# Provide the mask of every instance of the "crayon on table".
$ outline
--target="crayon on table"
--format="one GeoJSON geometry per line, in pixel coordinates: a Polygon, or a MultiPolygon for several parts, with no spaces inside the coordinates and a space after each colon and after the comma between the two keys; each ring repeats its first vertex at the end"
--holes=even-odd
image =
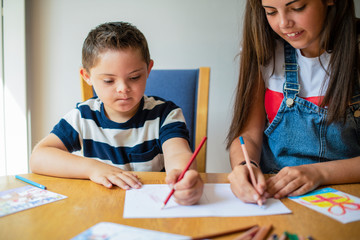
{"type": "Polygon", "coordinates": [[[298,238],[297,234],[293,234],[286,231],[285,234],[286,235],[288,240],[299,240],[299,236],[298,238]]]}
{"type": "Polygon", "coordinates": [[[265,239],[267,235],[268,235],[272,228],[272,227],[271,223],[270,225],[266,226],[260,228],[259,230],[252,239],[253,240],[261,240],[265,239]]]}
{"type": "Polygon", "coordinates": [[[259,230],[260,228],[260,227],[256,225],[254,226],[250,229],[242,234],[233,240],[241,240],[252,239],[259,230]]]}
{"type": "Polygon", "coordinates": [[[277,234],[273,234],[266,239],[268,240],[279,240],[278,235],[277,234]]]}
{"type": "Polygon", "coordinates": [[[25,178],[18,175],[15,175],[15,179],[16,178],[27,183],[42,189],[46,189],[46,186],[42,185],[31,180],[25,178]]]}
{"type": "MultiPolygon", "coordinates": [[[[196,237],[192,237],[191,240],[197,240],[210,239],[217,238],[223,236],[232,234],[243,231],[248,230],[239,237],[241,237],[245,234],[247,236],[249,236],[250,231],[251,233],[255,231],[255,232],[260,228],[256,225],[254,225],[252,226],[242,227],[240,228],[227,231],[211,234],[196,237]]],[[[233,240],[240,240],[244,238],[237,238],[233,240]]]]}

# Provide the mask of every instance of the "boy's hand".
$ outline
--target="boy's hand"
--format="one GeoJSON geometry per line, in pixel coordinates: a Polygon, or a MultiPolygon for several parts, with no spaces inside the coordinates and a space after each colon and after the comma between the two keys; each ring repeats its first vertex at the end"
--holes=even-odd
{"type": "Polygon", "coordinates": [[[177,203],[183,205],[192,205],[198,202],[202,195],[204,185],[202,180],[198,172],[194,170],[188,170],[180,181],[176,183],[177,180],[183,171],[179,169],[173,169],[167,175],[165,179],[166,183],[174,187],[175,191],[173,195],[177,203]]]}
{"type": "Polygon", "coordinates": [[[285,167],[278,172],[275,176],[271,177],[267,180],[268,189],[267,191],[269,195],[275,198],[282,198],[288,196],[295,196],[304,194],[316,188],[322,184],[323,178],[320,171],[311,164],[303,165],[291,167],[285,167]]]}
{"type": "Polygon", "coordinates": [[[96,183],[100,184],[108,188],[110,188],[114,185],[126,190],[133,188],[141,188],[142,185],[138,178],[136,174],[129,172],[123,170],[117,167],[112,166],[98,161],[94,163],[93,170],[89,176],[89,179],[96,183]]]}
{"type": "Polygon", "coordinates": [[[232,191],[236,197],[245,202],[252,203],[256,203],[260,199],[264,204],[267,199],[263,196],[266,188],[266,184],[264,176],[259,168],[255,167],[250,164],[253,170],[257,184],[255,190],[251,182],[250,177],[249,171],[246,165],[239,165],[233,168],[233,171],[228,175],[228,179],[230,182],[230,186],[232,191]]]}

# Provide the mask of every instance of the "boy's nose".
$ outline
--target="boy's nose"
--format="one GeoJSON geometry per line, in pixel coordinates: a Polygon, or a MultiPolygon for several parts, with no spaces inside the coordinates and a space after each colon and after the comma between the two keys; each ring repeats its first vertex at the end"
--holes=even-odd
{"type": "Polygon", "coordinates": [[[117,92],[121,92],[124,93],[129,92],[130,88],[126,83],[122,82],[121,82],[117,84],[116,90],[117,92]]]}

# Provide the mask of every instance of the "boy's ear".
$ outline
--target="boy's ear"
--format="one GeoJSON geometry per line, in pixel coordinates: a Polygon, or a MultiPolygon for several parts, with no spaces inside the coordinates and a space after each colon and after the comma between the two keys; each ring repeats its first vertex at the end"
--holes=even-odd
{"type": "Polygon", "coordinates": [[[148,74],[149,75],[153,66],[154,62],[153,60],[150,60],[148,67],[148,72],[147,70],[148,74]]]}
{"type": "Polygon", "coordinates": [[[83,80],[85,80],[88,85],[92,86],[92,81],[91,83],[90,77],[85,68],[81,68],[80,71],[80,75],[82,76],[83,80]]]}

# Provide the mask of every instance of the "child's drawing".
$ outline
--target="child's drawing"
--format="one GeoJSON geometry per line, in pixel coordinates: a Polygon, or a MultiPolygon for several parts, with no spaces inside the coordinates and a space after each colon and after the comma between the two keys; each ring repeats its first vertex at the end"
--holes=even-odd
{"type": "Polygon", "coordinates": [[[301,198],[305,200],[304,204],[308,204],[309,203],[320,207],[327,208],[327,211],[332,214],[337,215],[345,215],[347,211],[349,211],[354,210],[352,211],[360,210],[360,204],[354,202],[354,200],[351,200],[350,197],[345,194],[342,196],[337,194],[331,193],[326,193],[322,195],[317,195],[301,198]]]}
{"type": "Polygon", "coordinates": [[[26,186],[18,188],[7,190],[0,193],[0,217],[13,213],[31,208],[59,200],[66,198],[65,196],[45,190],[36,187],[30,186],[26,186]]]}
{"type": "Polygon", "coordinates": [[[335,219],[344,223],[360,220],[360,199],[356,197],[331,188],[326,188],[317,190],[305,195],[296,197],[291,197],[289,198],[303,205],[313,209],[317,211],[327,215],[335,219]]]}

